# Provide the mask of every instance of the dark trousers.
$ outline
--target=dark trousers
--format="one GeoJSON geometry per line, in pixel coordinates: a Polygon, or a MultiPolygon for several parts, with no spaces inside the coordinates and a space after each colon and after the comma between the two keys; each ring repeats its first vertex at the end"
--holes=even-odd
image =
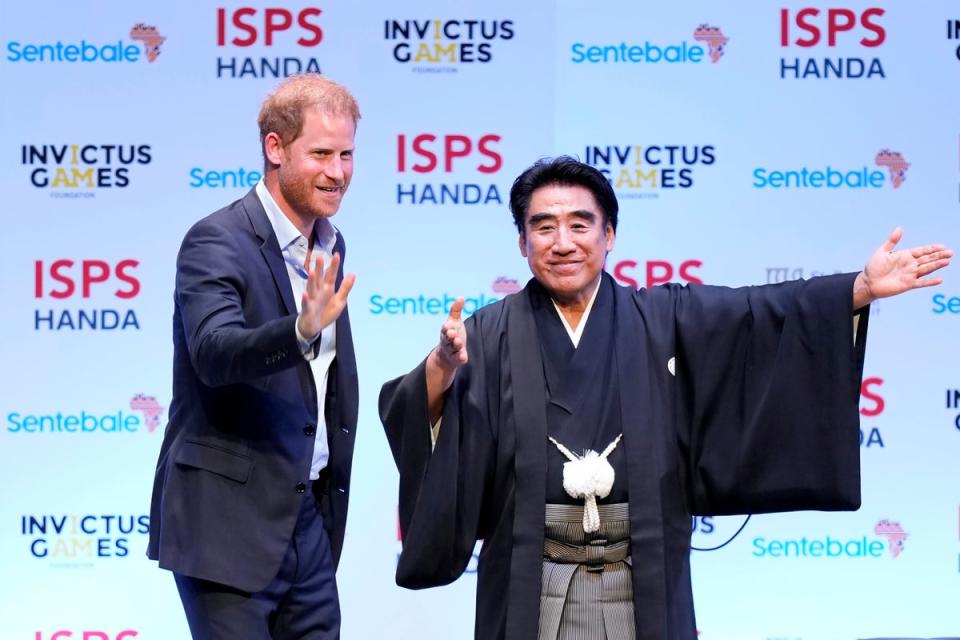
{"type": "Polygon", "coordinates": [[[175,579],[193,640],[333,640],[340,637],[340,609],[329,540],[312,494],[309,490],[305,495],[294,533],[277,575],[262,592],[248,593],[220,584],[176,574],[175,579]]]}

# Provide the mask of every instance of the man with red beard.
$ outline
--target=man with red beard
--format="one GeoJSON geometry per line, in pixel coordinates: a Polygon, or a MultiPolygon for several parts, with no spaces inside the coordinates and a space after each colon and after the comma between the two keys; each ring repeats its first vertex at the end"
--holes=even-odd
{"type": "Polygon", "coordinates": [[[339,638],[340,615],[335,572],[343,541],[357,413],[357,373],[346,303],[355,276],[343,274],[344,240],[331,222],[352,177],[355,130],[360,114],[355,98],[343,87],[317,74],[288,78],[265,100],[258,118],[265,167],[263,180],[241,199],[199,221],[185,235],[177,261],[173,331],[174,343],[173,399],[155,476],[148,555],[173,572],[193,638],[339,638]]]}

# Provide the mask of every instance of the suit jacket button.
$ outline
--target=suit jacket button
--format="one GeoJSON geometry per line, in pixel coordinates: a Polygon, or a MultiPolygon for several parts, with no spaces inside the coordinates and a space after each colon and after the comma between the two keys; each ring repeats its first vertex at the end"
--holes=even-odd
{"type": "Polygon", "coordinates": [[[350,433],[350,429],[346,426],[341,426],[341,431],[346,434],[348,434],[350,433]]]}
{"type": "Polygon", "coordinates": [[[296,486],[296,492],[301,494],[305,493],[306,487],[305,483],[301,482],[298,482],[296,486]]]}
{"type": "Polygon", "coordinates": [[[316,431],[315,427],[311,425],[307,425],[303,430],[303,431],[306,436],[314,436],[316,432],[316,431]]]}
{"type": "Polygon", "coordinates": [[[345,488],[341,487],[339,487],[338,486],[337,491],[341,493],[346,493],[346,492],[345,488]]]}

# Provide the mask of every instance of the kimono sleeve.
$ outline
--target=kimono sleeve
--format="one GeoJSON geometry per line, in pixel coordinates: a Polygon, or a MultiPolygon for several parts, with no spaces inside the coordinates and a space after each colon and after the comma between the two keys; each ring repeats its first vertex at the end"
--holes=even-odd
{"type": "Polygon", "coordinates": [[[733,289],[718,287],[692,287],[676,291],[676,414],[679,439],[686,455],[692,513],[705,514],[759,513],[808,509],[827,510],[856,510],[860,503],[859,448],[859,397],[869,308],[852,313],[853,273],[771,285],[733,289]],[[859,315],[855,341],[853,316],[859,315]]]}
{"type": "Polygon", "coordinates": [[[396,577],[398,585],[415,589],[449,584],[460,576],[470,560],[477,540],[484,497],[490,484],[495,451],[486,402],[487,392],[482,339],[472,316],[466,320],[470,361],[459,370],[446,398],[439,435],[432,451],[426,391],[425,361],[408,374],[387,383],[382,388],[379,401],[380,416],[399,472],[399,511],[402,546],[396,577]]]}

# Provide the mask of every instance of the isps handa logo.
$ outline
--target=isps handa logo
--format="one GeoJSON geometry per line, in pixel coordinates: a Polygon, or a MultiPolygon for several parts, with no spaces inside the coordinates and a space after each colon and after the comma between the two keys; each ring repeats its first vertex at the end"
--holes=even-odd
{"type": "Polygon", "coordinates": [[[704,23],[692,30],[689,40],[679,39],[669,42],[644,40],[599,43],[575,42],[570,45],[570,62],[577,64],[600,64],[659,65],[694,64],[704,63],[717,64],[725,54],[727,44],[730,40],[721,28],[704,23]]]}
{"type": "Polygon", "coordinates": [[[386,20],[384,24],[384,39],[390,46],[393,60],[397,63],[407,66],[415,73],[442,73],[457,72],[462,68],[491,63],[501,43],[515,38],[514,21],[506,19],[446,19],[424,18],[422,19],[386,20]]]}
{"type": "Polygon", "coordinates": [[[495,180],[500,176],[503,165],[503,155],[499,149],[502,137],[494,132],[476,135],[459,134],[418,133],[397,135],[397,173],[403,177],[396,187],[396,205],[470,205],[503,204],[501,188],[495,180]]]}
{"type": "Polygon", "coordinates": [[[628,144],[587,145],[584,151],[584,161],[599,170],[608,178],[619,198],[653,199],[661,197],[661,194],[680,192],[693,188],[700,168],[714,165],[716,161],[716,150],[714,145],[684,144],[628,144]]]}
{"type": "Polygon", "coordinates": [[[53,42],[25,43],[18,41],[9,41],[6,46],[7,54],[6,61],[13,63],[77,63],[81,64],[110,63],[137,63],[145,60],[149,63],[154,63],[160,55],[166,38],[157,27],[138,22],[128,31],[129,43],[121,39],[114,42],[92,42],[82,39],[78,42],[64,42],[60,40],[53,42]]]}
{"type": "Polygon", "coordinates": [[[789,168],[778,168],[758,167],[753,170],[753,186],[758,189],[813,189],[817,190],[862,189],[866,190],[882,188],[889,184],[893,189],[899,189],[907,179],[907,172],[911,165],[899,151],[892,151],[885,148],[876,153],[870,164],[865,163],[859,167],[826,165],[789,168]]]}
{"type": "Polygon", "coordinates": [[[141,284],[136,272],[140,264],[135,258],[112,261],[96,259],[55,259],[51,260],[36,260],[34,264],[34,296],[39,302],[34,310],[33,325],[35,331],[139,331],[141,327],[133,303],[140,293],[141,284]]]}
{"type": "Polygon", "coordinates": [[[321,73],[320,61],[311,55],[299,55],[314,52],[324,39],[324,32],[320,25],[321,8],[310,7],[294,10],[283,7],[261,7],[245,6],[227,8],[221,7],[216,9],[216,46],[224,50],[245,53],[255,50],[264,49],[272,54],[279,46],[280,55],[219,55],[216,60],[216,77],[236,79],[279,78],[301,73],[321,73]]]}
{"type": "Polygon", "coordinates": [[[472,296],[454,295],[448,292],[432,294],[422,293],[404,296],[379,294],[372,295],[369,300],[369,311],[372,316],[444,316],[448,315],[453,304],[459,296],[464,298],[463,316],[471,315],[484,306],[498,301],[501,297],[520,291],[522,287],[518,280],[502,276],[494,280],[490,290],[496,295],[490,295],[484,292],[472,296]]]}
{"type": "Polygon", "coordinates": [[[798,10],[783,8],[780,12],[780,46],[786,50],[780,60],[780,78],[804,80],[815,79],[884,79],[886,75],[880,58],[875,55],[886,39],[886,30],[882,23],[885,12],[882,8],[872,7],[861,10],[833,7],[826,9],[806,7],[798,10]]]}
{"type": "Polygon", "coordinates": [[[132,397],[125,407],[105,412],[84,410],[45,412],[11,411],[6,416],[6,429],[7,433],[25,436],[36,434],[54,435],[71,434],[81,435],[88,434],[107,434],[118,435],[136,433],[153,433],[158,429],[166,408],[154,396],[138,393],[132,397]]]}
{"type": "MultiPolygon", "coordinates": [[[[31,557],[50,562],[52,566],[66,567],[91,566],[97,561],[131,557],[132,547],[135,543],[144,541],[150,526],[149,516],[145,514],[63,513],[24,514],[19,517],[20,536],[24,539],[26,550],[31,557]]],[[[132,557],[139,557],[143,552],[138,552],[132,557]]]]}
{"type": "Polygon", "coordinates": [[[752,542],[752,556],[759,559],[809,559],[834,560],[838,559],[861,560],[875,560],[885,558],[896,559],[904,553],[909,534],[898,522],[888,519],[881,519],[875,523],[869,534],[852,537],[844,537],[829,535],[802,536],[797,538],[777,538],[755,537],[752,542]]]}
{"type": "Polygon", "coordinates": [[[65,143],[61,144],[23,144],[20,149],[20,162],[29,172],[29,184],[39,190],[47,191],[51,197],[65,199],[92,198],[101,193],[128,187],[137,169],[150,164],[153,160],[151,146],[146,144],[87,144],[65,143]]]}
{"type": "Polygon", "coordinates": [[[139,637],[139,631],[132,629],[122,629],[116,632],[93,629],[74,630],[70,629],[59,629],[48,633],[39,630],[35,632],[33,640],[131,640],[139,637]]]}

